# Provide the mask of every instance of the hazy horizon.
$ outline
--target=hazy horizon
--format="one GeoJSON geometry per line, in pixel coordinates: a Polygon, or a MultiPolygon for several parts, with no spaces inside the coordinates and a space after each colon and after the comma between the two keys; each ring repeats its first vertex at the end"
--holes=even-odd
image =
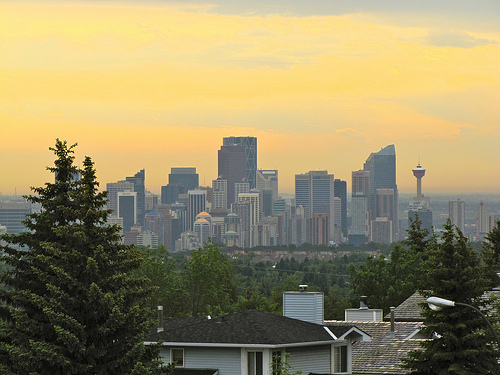
{"type": "Polygon", "coordinates": [[[423,194],[479,192],[495,193],[500,185],[500,112],[497,107],[500,100],[500,2],[496,0],[388,1],[349,0],[329,1],[216,1],[123,0],[96,1],[24,0],[0,2],[0,125],[3,143],[0,152],[0,193],[5,194],[28,194],[30,186],[40,186],[52,177],[44,170],[55,158],[48,149],[58,138],[77,143],[76,161],[80,166],[85,154],[95,161],[99,183],[115,182],[146,168],[146,188],[156,193],[167,183],[170,167],[197,166],[201,184],[208,185],[217,177],[217,152],[225,136],[254,136],[258,138],[258,168],[279,170],[280,191],[294,193],[294,175],[314,170],[326,170],[351,184],[351,172],[362,168],[369,154],[394,143],[397,156],[397,181],[400,193],[412,194],[416,183],[411,171],[419,162],[428,171],[423,180],[423,194]]]}

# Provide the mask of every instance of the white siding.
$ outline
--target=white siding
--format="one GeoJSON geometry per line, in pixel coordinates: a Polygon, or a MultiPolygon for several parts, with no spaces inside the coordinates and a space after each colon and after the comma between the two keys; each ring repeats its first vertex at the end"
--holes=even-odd
{"type": "Polygon", "coordinates": [[[322,325],[324,317],[323,313],[324,309],[324,298],[323,293],[317,292],[285,292],[283,295],[283,316],[284,316],[301,320],[322,325]]]}
{"type": "MultiPolygon", "coordinates": [[[[238,348],[214,348],[192,347],[184,347],[184,354],[185,368],[196,369],[219,369],[219,375],[241,375],[241,350],[238,348]]],[[[166,347],[160,352],[164,363],[168,363],[170,360],[170,347],[166,347]]]]}
{"type": "Polygon", "coordinates": [[[345,309],[345,321],[368,321],[379,322],[383,320],[383,309],[345,309]]]}
{"type": "Polygon", "coordinates": [[[291,355],[288,361],[292,368],[293,372],[302,370],[304,374],[312,373],[324,373],[328,374],[331,373],[331,345],[325,345],[323,346],[317,346],[305,348],[299,348],[287,349],[287,352],[291,355]]]}

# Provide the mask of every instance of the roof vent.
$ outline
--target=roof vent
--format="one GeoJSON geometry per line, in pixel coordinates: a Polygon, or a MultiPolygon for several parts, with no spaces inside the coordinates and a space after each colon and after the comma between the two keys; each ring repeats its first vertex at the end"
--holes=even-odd
{"type": "Polygon", "coordinates": [[[308,286],[309,285],[303,284],[301,285],[299,285],[299,291],[302,292],[307,292],[308,286]]]}

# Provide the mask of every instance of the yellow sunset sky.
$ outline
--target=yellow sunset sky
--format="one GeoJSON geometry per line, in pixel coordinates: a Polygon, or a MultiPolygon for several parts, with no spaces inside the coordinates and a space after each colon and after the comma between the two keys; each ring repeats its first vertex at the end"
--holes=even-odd
{"type": "Polygon", "coordinates": [[[369,154],[394,143],[397,154],[397,182],[401,193],[415,192],[415,179],[410,171],[420,162],[428,170],[423,182],[424,193],[500,192],[500,1],[455,0],[431,1],[247,1],[235,0],[179,2],[161,1],[0,1],[0,192],[5,195],[29,193],[29,186],[39,186],[53,178],[44,170],[55,158],[48,149],[58,138],[79,144],[75,154],[79,164],[87,154],[94,158],[101,187],[146,169],[146,188],[156,194],[167,183],[170,167],[195,166],[204,186],[217,177],[217,152],[225,136],[258,136],[258,168],[279,170],[281,192],[294,193],[294,174],[325,169],[351,184],[351,171],[360,170],[369,154]]]}

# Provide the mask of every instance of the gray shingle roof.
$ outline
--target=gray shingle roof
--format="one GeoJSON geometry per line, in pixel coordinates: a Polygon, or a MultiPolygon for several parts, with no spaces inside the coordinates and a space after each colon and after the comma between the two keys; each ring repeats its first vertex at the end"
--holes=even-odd
{"type": "MultiPolygon", "coordinates": [[[[323,344],[335,342],[332,336],[320,325],[299,320],[254,310],[248,310],[212,319],[202,318],[177,318],[164,320],[164,331],[156,333],[156,327],[146,341],[153,342],[162,341],[166,343],[183,343],[243,345],[277,345],[318,343],[323,344]]],[[[352,327],[352,325],[346,325],[342,330],[336,331],[337,338],[352,327]]]]}
{"type": "Polygon", "coordinates": [[[420,348],[420,340],[410,339],[411,334],[418,330],[423,323],[421,322],[396,322],[394,335],[391,334],[390,322],[368,322],[346,321],[326,321],[325,323],[328,327],[351,326],[355,326],[368,334],[372,337],[372,341],[359,341],[354,343],[352,352],[353,370],[353,374],[403,374],[407,372],[399,367],[400,360],[408,351],[420,348]]]}
{"type": "MultiPolygon", "coordinates": [[[[402,303],[394,309],[395,317],[395,321],[425,321],[421,313],[422,309],[419,303],[425,303],[426,298],[418,293],[420,292],[416,292],[408,298],[402,303]]],[[[384,318],[384,320],[390,320],[390,314],[387,314],[384,318]]]]}

